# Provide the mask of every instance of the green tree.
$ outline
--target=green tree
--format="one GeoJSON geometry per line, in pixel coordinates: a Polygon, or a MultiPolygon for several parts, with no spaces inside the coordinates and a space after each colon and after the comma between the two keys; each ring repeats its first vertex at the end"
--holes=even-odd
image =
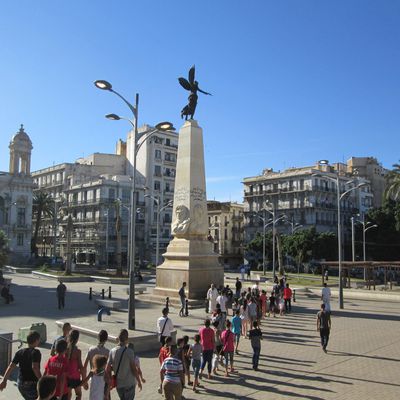
{"type": "Polygon", "coordinates": [[[313,246],[312,250],[312,254],[314,259],[324,259],[328,261],[336,260],[338,259],[337,242],[337,234],[330,232],[323,232],[316,235],[313,246]]]}
{"type": "Polygon", "coordinates": [[[33,216],[35,219],[35,228],[33,237],[31,243],[31,252],[38,256],[37,245],[37,241],[38,235],[43,218],[48,217],[52,217],[54,210],[54,202],[50,194],[42,191],[37,192],[39,193],[34,194],[33,199],[33,216]]]}
{"type": "Polygon", "coordinates": [[[0,267],[2,267],[6,264],[8,256],[8,240],[7,236],[4,231],[0,230],[0,267]]]}
{"type": "Polygon", "coordinates": [[[400,164],[394,164],[393,166],[393,170],[388,173],[386,177],[387,186],[386,189],[384,193],[384,199],[387,200],[392,200],[396,201],[400,200],[400,164]]]}
{"type": "MultiPolygon", "coordinates": [[[[366,240],[367,259],[385,261],[400,260],[400,202],[389,200],[384,203],[382,207],[369,210],[366,217],[366,221],[376,225],[378,227],[367,231],[366,240]]],[[[356,233],[358,242],[362,244],[362,226],[358,224],[356,233]]]]}
{"type": "Polygon", "coordinates": [[[309,229],[298,230],[294,234],[285,236],[283,242],[283,249],[285,254],[287,254],[296,259],[297,263],[301,264],[302,263],[310,259],[316,238],[317,234],[315,228],[313,227],[309,229]]]}

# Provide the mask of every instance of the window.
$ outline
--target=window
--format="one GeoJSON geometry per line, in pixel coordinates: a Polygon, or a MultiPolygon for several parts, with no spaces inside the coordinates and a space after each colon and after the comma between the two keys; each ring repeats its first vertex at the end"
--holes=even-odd
{"type": "Polygon", "coordinates": [[[155,158],[159,160],[161,160],[161,150],[156,149],[155,152],[155,158]]]}
{"type": "Polygon", "coordinates": [[[176,155],[174,153],[170,153],[166,152],[165,155],[165,160],[168,161],[175,162],[176,160],[176,155]]]}
{"type": "Polygon", "coordinates": [[[22,233],[18,233],[17,236],[17,246],[23,246],[24,244],[24,234],[22,233]]]}
{"type": "Polygon", "coordinates": [[[171,183],[167,182],[165,184],[165,190],[166,192],[170,192],[171,191],[170,184],[171,183]]]}
{"type": "Polygon", "coordinates": [[[160,189],[160,182],[158,181],[154,181],[154,190],[159,191],[160,189]]]}
{"type": "Polygon", "coordinates": [[[157,165],[155,165],[154,168],[154,175],[157,176],[161,176],[161,166],[157,165]]]}
{"type": "Polygon", "coordinates": [[[17,226],[20,227],[24,226],[25,224],[25,208],[18,207],[17,222],[17,226]]]}
{"type": "Polygon", "coordinates": [[[227,228],[226,230],[225,228],[224,233],[224,239],[227,240],[228,238],[227,228]]]}
{"type": "Polygon", "coordinates": [[[170,139],[168,138],[166,138],[166,145],[169,146],[170,146],[170,139]]]}
{"type": "Polygon", "coordinates": [[[108,199],[114,200],[115,198],[115,189],[111,188],[110,187],[108,194],[109,193],[108,197],[110,198],[108,199]]]}

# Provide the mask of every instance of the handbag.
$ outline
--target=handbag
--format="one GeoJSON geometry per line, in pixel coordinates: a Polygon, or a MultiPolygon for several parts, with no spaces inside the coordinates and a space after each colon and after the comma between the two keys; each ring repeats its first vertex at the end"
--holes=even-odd
{"type": "Polygon", "coordinates": [[[110,389],[116,388],[117,384],[117,378],[119,370],[124,353],[126,351],[127,347],[125,347],[121,355],[116,372],[113,376],[112,374],[111,380],[110,389]]]}
{"type": "Polygon", "coordinates": [[[166,324],[168,320],[168,316],[165,321],[161,332],[159,336],[159,342],[162,343],[162,339],[166,324]]]}

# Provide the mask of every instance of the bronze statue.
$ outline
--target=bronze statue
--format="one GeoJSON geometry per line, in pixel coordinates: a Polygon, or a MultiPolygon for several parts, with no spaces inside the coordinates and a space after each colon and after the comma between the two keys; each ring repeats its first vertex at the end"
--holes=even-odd
{"type": "Polygon", "coordinates": [[[179,82],[182,87],[190,92],[188,99],[188,104],[182,109],[181,114],[182,119],[184,115],[186,121],[190,115],[190,119],[193,119],[195,112],[197,104],[198,97],[197,92],[198,91],[206,95],[212,95],[204,91],[199,88],[198,83],[195,79],[195,65],[189,71],[188,77],[189,81],[182,77],[178,78],[179,82]]]}

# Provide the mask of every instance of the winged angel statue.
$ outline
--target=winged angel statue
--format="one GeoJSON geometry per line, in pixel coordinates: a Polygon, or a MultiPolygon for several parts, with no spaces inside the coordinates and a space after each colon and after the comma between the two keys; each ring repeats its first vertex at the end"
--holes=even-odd
{"type": "Polygon", "coordinates": [[[189,71],[188,80],[182,77],[178,78],[179,82],[182,87],[190,92],[188,99],[188,104],[182,109],[181,114],[182,119],[184,115],[186,121],[190,115],[190,119],[193,119],[195,112],[197,104],[198,97],[197,92],[198,91],[206,95],[211,95],[211,94],[200,89],[196,80],[195,82],[195,66],[192,66],[189,71]]]}

